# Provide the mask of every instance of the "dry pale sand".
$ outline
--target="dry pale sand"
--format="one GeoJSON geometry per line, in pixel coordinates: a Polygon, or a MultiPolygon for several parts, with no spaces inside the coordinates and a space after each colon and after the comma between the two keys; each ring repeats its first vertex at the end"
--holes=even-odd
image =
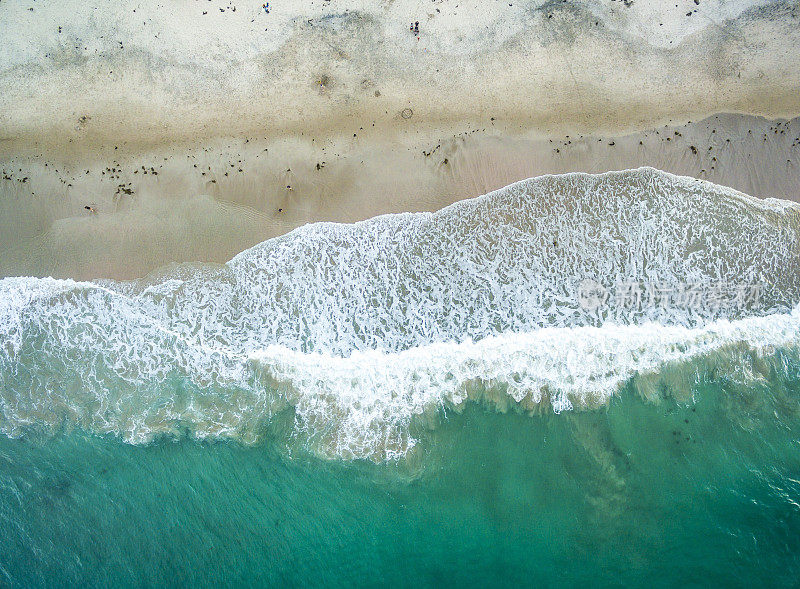
{"type": "Polygon", "coordinates": [[[572,171],[600,172],[645,165],[726,185],[756,196],[800,200],[800,119],[773,121],[757,117],[727,114],[713,116],[703,121],[618,136],[511,137],[487,125],[440,137],[422,131],[389,140],[368,135],[360,137],[312,138],[301,135],[275,140],[239,138],[193,145],[171,145],[140,152],[99,157],[17,157],[6,161],[0,192],[0,269],[2,275],[49,275],[82,278],[133,278],[167,263],[192,260],[222,262],[255,243],[313,221],[355,221],[383,213],[435,210],[460,199],[479,195],[526,177],[572,171]]]}
{"type": "Polygon", "coordinates": [[[6,153],[47,145],[140,143],[206,139],[221,136],[282,136],[291,132],[352,133],[375,122],[377,129],[390,133],[404,108],[413,111],[412,124],[428,129],[443,129],[466,122],[478,124],[494,116],[497,127],[510,132],[537,130],[553,133],[607,132],[645,128],[665,121],[695,119],[715,112],[742,112],[780,118],[800,114],[800,6],[797,1],[743,0],[275,0],[268,15],[258,1],[214,0],[139,0],[129,3],[77,0],[42,3],[29,0],[0,2],[0,140],[0,149],[6,153]],[[419,22],[418,36],[408,30],[411,21],[419,22]]]}

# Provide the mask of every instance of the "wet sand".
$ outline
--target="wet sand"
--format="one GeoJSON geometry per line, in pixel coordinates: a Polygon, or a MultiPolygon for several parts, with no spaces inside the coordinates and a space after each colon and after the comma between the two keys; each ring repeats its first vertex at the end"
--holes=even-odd
{"type": "Polygon", "coordinates": [[[144,151],[65,156],[63,152],[31,157],[8,158],[2,165],[0,187],[0,272],[4,275],[48,275],[78,278],[135,278],[169,262],[198,261],[224,262],[243,249],[309,222],[322,221],[352,222],[385,213],[435,210],[461,199],[477,196],[527,177],[574,171],[595,172],[649,166],[726,185],[758,197],[800,200],[800,119],[773,121],[757,117],[727,114],[677,126],[670,125],[621,136],[512,136],[494,129],[491,123],[442,136],[420,130],[387,138],[366,133],[361,137],[308,138],[302,135],[275,140],[241,138],[165,146],[144,151]]]}

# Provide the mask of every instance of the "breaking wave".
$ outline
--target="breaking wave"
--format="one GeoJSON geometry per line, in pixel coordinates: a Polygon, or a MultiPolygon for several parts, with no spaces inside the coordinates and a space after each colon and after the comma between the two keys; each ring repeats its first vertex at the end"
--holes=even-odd
{"type": "Polygon", "coordinates": [[[156,436],[189,433],[199,438],[233,438],[248,443],[258,440],[270,419],[289,410],[294,415],[293,433],[319,454],[332,457],[385,459],[405,455],[417,442],[412,432],[416,418],[460,407],[468,398],[529,411],[600,407],[627,383],[651,400],[666,392],[688,400],[698,383],[718,378],[743,384],[800,379],[800,207],[781,200],[760,201],[726,188],[645,168],[599,175],[571,174],[530,179],[432,213],[389,215],[350,225],[315,223],[255,246],[223,265],[189,264],[173,267],[134,282],[79,282],[41,278],[0,279],[0,432],[21,436],[29,428],[80,427],[95,433],[111,433],[131,443],[147,443],[156,436]]]}

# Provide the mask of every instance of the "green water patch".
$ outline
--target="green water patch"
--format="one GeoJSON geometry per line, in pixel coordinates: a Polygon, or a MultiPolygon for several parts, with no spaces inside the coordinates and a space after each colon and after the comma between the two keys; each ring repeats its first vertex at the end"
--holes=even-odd
{"type": "Polygon", "coordinates": [[[800,573],[800,385],[793,381],[742,389],[722,382],[700,388],[691,403],[665,396],[660,402],[644,401],[629,386],[603,410],[532,416],[473,403],[419,428],[422,443],[403,460],[388,462],[321,460],[298,445],[287,447],[280,424],[253,447],[230,441],[200,442],[190,438],[161,439],[141,447],[78,432],[0,440],[0,580],[9,586],[171,586],[236,584],[282,586],[359,586],[385,584],[400,586],[493,586],[520,583],[548,586],[591,584],[595,586],[792,585],[800,573]]]}

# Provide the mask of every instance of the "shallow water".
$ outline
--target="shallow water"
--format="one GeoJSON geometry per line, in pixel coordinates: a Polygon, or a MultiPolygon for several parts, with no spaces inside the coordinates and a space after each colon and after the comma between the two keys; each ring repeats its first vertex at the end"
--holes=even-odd
{"type": "Polygon", "coordinates": [[[181,265],[130,283],[11,278],[0,281],[0,575],[11,585],[266,583],[273,585],[562,584],[641,585],[788,584],[800,573],[800,451],[800,208],[782,201],[759,201],[719,186],[645,169],[597,176],[569,175],[529,180],[431,214],[385,216],[354,225],[314,224],[249,249],[224,265],[181,265]],[[632,284],[641,296],[627,299],[632,284]]]}
{"type": "Polygon", "coordinates": [[[175,585],[241,582],[278,585],[494,585],[511,583],[676,586],[705,586],[713,581],[728,586],[788,586],[800,575],[800,457],[800,380],[794,379],[776,396],[767,389],[738,391],[719,385],[705,387],[690,406],[667,399],[657,404],[643,402],[627,390],[604,411],[530,417],[471,405],[461,414],[450,413],[435,429],[421,432],[424,452],[407,461],[383,463],[320,460],[298,449],[290,453],[278,451],[270,439],[252,448],[234,442],[160,441],[142,447],[76,432],[42,439],[0,439],[0,548],[4,581],[14,586],[69,584],[175,585]]]}

